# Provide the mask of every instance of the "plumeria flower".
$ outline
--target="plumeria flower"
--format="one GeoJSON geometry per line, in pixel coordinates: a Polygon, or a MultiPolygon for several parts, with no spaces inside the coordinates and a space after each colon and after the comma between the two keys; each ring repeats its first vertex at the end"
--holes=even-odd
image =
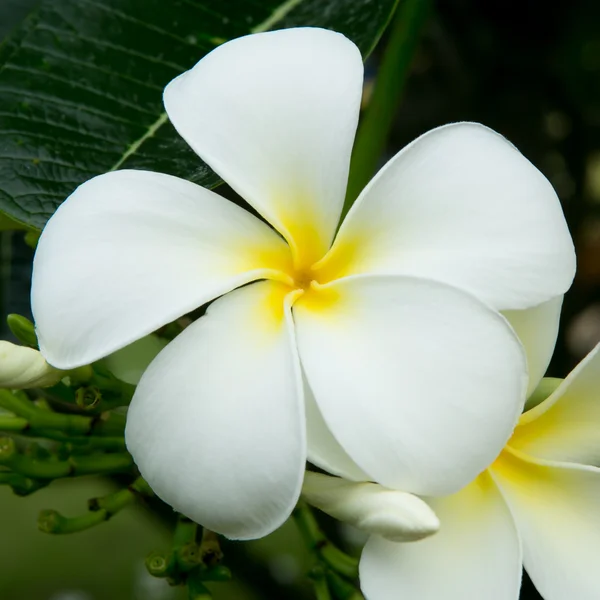
{"type": "Polygon", "coordinates": [[[361,194],[335,237],[342,208],[361,95],[364,67],[357,47],[340,34],[311,27],[253,35],[223,44],[166,87],[163,100],[171,122],[196,153],[254,208],[262,219],[194,183],[154,172],[125,170],[98,176],[79,187],[61,206],[43,231],[35,257],[32,300],[41,350],[51,364],[63,368],[90,363],[125,346],[209,301],[208,311],[165,348],[145,371],[129,410],[125,440],[141,472],[159,496],[183,514],[231,538],[254,538],[274,530],[288,517],[301,492],[308,438],[326,423],[351,456],[377,482],[419,493],[449,493],[460,489],[490,462],[509,436],[523,407],[526,367],[522,347],[501,310],[518,330],[523,316],[557,308],[555,299],[568,289],[574,273],[574,251],[559,203],[550,183],[505,139],[481,125],[464,123],[439,128],[419,138],[391,160],[361,194]]]}
{"type": "MultiPolygon", "coordinates": [[[[475,598],[518,600],[523,564],[544,600],[595,600],[600,597],[600,582],[597,576],[597,560],[600,555],[600,402],[600,344],[558,386],[553,380],[544,380],[534,396],[548,397],[522,415],[509,442],[490,466],[463,489],[452,495],[425,499],[440,519],[440,530],[433,537],[414,543],[394,543],[383,537],[409,537],[412,530],[427,533],[433,524],[431,517],[421,506],[403,496],[394,497],[400,505],[395,522],[385,517],[385,509],[367,503],[362,488],[368,484],[339,480],[346,484],[317,480],[314,473],[304,491],[307,500],[334,516],[357,524],[372,533],[364,549],[360,565],[361,585],[368,600],[457,600],[475,598]],[[348,518],[349,508],[358,505],[357,497],[361,498],[361,522],[348,518]]],[[[372,489],[371,495],[392,494],[392,490],[372,489]]],[[[354,471],[349,470],[346,476],[356,479],[354,471]]],[[[338,464],[338,474],[348,467],[338,464]]]]}

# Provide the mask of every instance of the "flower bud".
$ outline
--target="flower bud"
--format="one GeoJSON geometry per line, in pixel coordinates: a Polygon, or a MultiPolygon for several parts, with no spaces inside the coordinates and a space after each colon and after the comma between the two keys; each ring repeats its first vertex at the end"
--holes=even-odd
{"type": "Polygon", "coordinates": [[[29,319],[21,315],[12,313],[7,316],[7,325],[15,337],[21,342],[27,346],[34,348],[39,347],[34,325],[29,319]]]}
{"type": "Polygon", "coordinates": [[[307,502],[337,519],[348,523],[371,534],[376,534],[392,541],[400,542],[415,541],[429,536],[437,532],[440,526],[438,518],[432,510],[423,500],[409,493],[388,489],[378,484],[366,482],[357,482],[306,471],[302,493],[307,502]]]}
{"type": "Polygon", "coordinates": [[[19,346],[6,341],[0,341],[0,388],[21,389],[37,387],[48,387],[54,385],[63,377],[65,373],[49,365],[38,350],[23,346],[19,346]]]}

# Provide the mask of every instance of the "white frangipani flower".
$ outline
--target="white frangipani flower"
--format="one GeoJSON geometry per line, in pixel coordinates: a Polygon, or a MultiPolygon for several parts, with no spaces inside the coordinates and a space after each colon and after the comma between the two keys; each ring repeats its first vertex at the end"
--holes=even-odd
{"type": "Polygon", "coordinates": [[[49,387],[54,385],[67,374],[49,365],[39,351],[29,347],[16,345],[7,341],[0,341],[0,388],[17,389],[25,389],[37,387],[49,387]]]}
{"type": "Polygon", "coordinates": [[[171,176],[143,171],[116,171],[95,178],[80,186],[51,219],[41,237],[35,259],[32,301],[42,351],[51,364],[67,369],[107,355],[205,303],[215,300],[206,313],[161,352],[144,374],[129,411],[126,438],[139,469],[159,496],[180,512],[231,538],[254,538],[272,531],[287,519],[300,493],[306,456],[305,397],[308,403],[308,432],[321,426],[321,415],[355,461],[377,482],[422,494],[455,492],[493,460],[510,434],[523,404],[526,372],[523,350],[500,310],[515,310],[514,320],[566,291],[574,274],[574,251],[556,195],[547,180],[505,139],[479,124],[454,124],[427,133],[394,157],[361,194],[331,247],[342,208],[361,95],[363,68],[359,50],[341,34],[306,27],[249,36],[221,45],[165,89],[164,102],[171,121],[190,146],[275,228],[204,188],[171,176]]]}
{"type": "MultiPolygon", "coordinates": [[[[497,600],[518,600],[523,565],[545,600],[596,600],[600,595],[596,564],[600,553],[600,434],[600,344],[557,386],[555,381],[543,381],[539,389],[553,392],[539,404],[522,415],[512,437],[494,462],[471,483],[453,495],[425,498],[440,519],[440,530],[433,537],[414,543],[393,543],[378,535],[371,535],[364,549],[360,565],[361,586],[368,600],[459,600],[474,598],[497,600]]],[[[339,484],[336,502],[343,505],[343,486],[339,484]]],[[[538,339],[540,354],[548,355],[542,341],[538,339]]],[[[318,501],[318,482],[313,482],[313,493],[318,501]]],[[[356,478],[351,470],[346,476],[356,478]]],[[[338,472],[345,469],[338,464],[338,472]]]]}

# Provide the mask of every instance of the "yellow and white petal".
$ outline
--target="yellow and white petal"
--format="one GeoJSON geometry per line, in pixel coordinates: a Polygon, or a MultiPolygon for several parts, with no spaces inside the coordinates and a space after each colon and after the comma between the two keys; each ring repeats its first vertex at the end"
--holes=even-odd
{"type": "Polygon", "coordinates": [[[412,275],[435,279],[469,291],[498,310],[530,308],[564,293],[569,288],[575,272],[575,256],[572,241],[556,194],[547,179],[503,137],[482,125],[471,123],[458,123],[434,129],[417,139],[387,163],[362,193],[343,224],[330,255],[321,265],[323,270],[333,275],[376,273],[412,275]]]}
{"type": "Polygon", "coordinates": [[[170,83],[164,93],[165,107],[174,126],[195,151],[232,187],[261,213],[293,246],[299,266],[308,266],[323,256],[330,244],[337,226],[345,194],[351,149],[357,125],[363,78],[362,58],[356,46],[341,34],[319,28],[295,28],[242,37],[221,45],[204,58],[193,68],[170,83]]]}
{"type": "Polygon", "coordinates": [[[559,296],[529,309],[505,311],[503,313],[517,334],[525,348],[528,363],[529,379],[527,398],[531,395],[540,383],[549,365],[557,339],[563,296],[559,296]]]}
{"type": "Polygon", "coordinates": [[[307,428],[307,453],[309,462],[330,473],[351,481],[362,482],[369,481],[369,477],[349,456],[332,434],[325,422],[308,383],[304,376],[304,391],[307,428]]]}
{"type": "Polygon", "coordinates": [[[416,496],[405,492],[389,489],[374,483],[366,482],[354,482],[313,472],[306,472],[302,491],[302,495],[309,503],[337,519],[350,524],[368,533],[379,535],[389,540],[406,542],[419,540],[434,534],[439,530],[439,520],[430,507],[422,500],[416,496]]]}
{"type": "Polygon", "coordinates": [[[512,517],[498,490],[487,473],[483,473],[476,481],[452,496],[431,500],[431,506],[441,521],[440,531],[432,537],[413,543],[394,543],[377,536],[372,536],[364,548],[360,564],[361,586],[367,600],[518,600],[522,569],[520,544],[512,517]]]}
{"type": "Polygon", "coordinates": [[[49,365],[39,351],[28,347],[16,345],[6,341],[0,341],[0,388],[19,389],[25,389],[37,387],[48,387],[55,384],[67,374],[49,365]]]}
{"type": "Polygon", "coordinates": [[[125,346],[218,296],[250,281],[266,277],[275,269],[289,268],[289,248],[267,225],[234,204],[199,186],[171,176],[144,171],[123,170],[101,175],[80,186],[57,210],[42,233],[34,259],[32,291],[32,306],[41,351],[50,364],[65,369],[88,364],[125,346]]]}
{"type": "Polygon", "coordinates": [[[306,457],[305,428],[301,375],[295,345],[289,306],[284,307],[285,288],[273,282],[259,282],[235,291],[214,302],[204,316],[190,326],[163,350],[144,373],[127,414],[126,443],[142,475],[161,499],[183,514],[214,531],[235,539],[260,538],[280,526],[290,514],[300,494],[306,457]]]}
{"type": "Polygon", "coordinates": [[[526,363],[522,346],[504,318],[470,295],[444,284],[408,277],[361,276],[341,280],[300,297],[293,308],[300,357],[308,381],[327,426],[348,454],[371,479],[387,487],[425,495],[451,494],[474,479],[498,454],[508,439],[523,407],[527,382],[526,363]]]}
{"type": "Polygon", "coordinates": [[[600,345],[598,345],[568,376],[547,399],[527,412],[523,414],[510,442],[511,447],[542,459],[585,464],[600,466],[600,345]]]}
{"type": "Polygon", "coordinates": [[[507,502],[514,518],[522,541],[524,566],[544,600],[597,600],[600,596],[600,582],[597,573],[600,550],[600,470],[593,467],[536,460],[525,455],[504,452],[491,471],[507,502]]]}

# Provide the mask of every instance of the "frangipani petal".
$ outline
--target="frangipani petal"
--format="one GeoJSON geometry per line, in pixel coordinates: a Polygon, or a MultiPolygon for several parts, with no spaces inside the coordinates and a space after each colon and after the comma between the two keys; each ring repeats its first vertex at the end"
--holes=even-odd
{"type": "Polygon", "coordinates": [[[301,493],[309,503],[337,519],[350,524],[368,533],[380,535],[388,540],[405,542],[420,540],[437,532],[439,528],[439,520],[430,507],[418,497],[408,493],[389,489],[374,483],[366,482],[352,482],[344,479],[307,471],[301,493]]]}
{"type": "Polygon", "coordinates": [[[563,296],[559,296],[530,309],[505,311],[503,313],[515,331],[525,348],[527,359],[529,375],[529,381],[527,393],[527,398],[531,395],[542,379],[549,365],[554,349],[558,333],[561,308],[562,308],[563,296]]]}
{"type": "Polygon", "coordinates": [[[539,461],[520,453],[505,452],[492,469],[492,474],[501,489],[513,515],[522,541],[524,566],[544,600],[564,600],[570,598],[580,600],[597,600],[600,596],[600,584],[597,572],[600,553],[600,512],[597,507],[600,496],[600,470],[594,467],[539,461]]]}
{"type": "Polygon", "coordinates": [[[294,342],[289,308],[284,308],[285,289],[277,283],[259,282],[228,294],[211,304],[206,315],[191,325],[163,350],[143,375],[129,410],[126,431],[127,445],[141,472],[158,496],[178,511],[212,530],[234,539],[248,539],[264,536],[280,526],[289,515],[300,494],[306,457],[305,430],[301,375],[294,342]]]}
{"type": "Polygon", "coordinates": [[[363,78],[362,58],[356,46],[341,34],[318,28],[295,28],[238,38],[216,48],[193,68],[170,83],[164,93],[165,107],[176,129],[197,153],[234,189],[251,204],[290,242],[299,262],[307,265],[321,258],[329,246],[337,226],[345,194],[351,149],[357,125],[363,78]]]}
{"type": "Polygon", "coordinates": [[[267,225],[234,204],[199,186],[171,176],[144,171],[123,170],[95,177],[81,186],[60,206],[43,231],[34,260],[32,292],[32,306],[41,350],[50,364],[63,369],[84,365],[114,352],[195,308],[234,288],[253,280],[266,277],[274,269],[289,268],[289,251],[284,242],[267,225]]]}
{"type": "Polygon", "coordinates": [[[477,480],[456,494],[431,501],[431,505],[441,522],[440,531],[430,538],[413,543],[394,543],[373,535],[365,546],[360,564],[361,586],[367,600],[484,600],[518,600],[522,569],[519,539],[509,511],[498,490],[487,473],[483,473],[477,480]]]}
{"type": "Polygon", "coordinates": [[[498,454],[508,439],[523,407],[527,378],[524,353],[521,345],[504,318],[468,294],[444,284],[408,277],[361,276],[337,281],[298,298],[293,310],[300,356],[307,379],[326,423],[335,437],[349,455],[371,479],[387,487],[425,495],[452,493],[474,479],[498,454]]]}
{"type": "Polygon", "coordinates": [[[568,376],[547,399],[534,408],[523,414],[510,442],[510,446],[525,453],[542,459],[585,464],[600,466],[600,345],[598,345],[568,376]]]}
{"type": "Polygon", "coordinates": [[[434,129],[417,139],[398,154],[379,172],[363,192],[344,222],[330,254],[321,265],[324,270],[343,274],[376,273],[413,275],[445,282],[470,292],[498,310],[529,308],[564,293],[570,285],[575,271],[574,249],[557,196],[547,179],[503,137],[479,124],[459,123],[434,129]]]}
{"type": "Polygon", "coordinates": [[[307,431],[307,448],[308,460],[323,470],[348,480],[360,482],[369,481],[369,477],[349,456],[332,434],[324,420],[308,383],[304,377],[304,390],[307,431]]]}

